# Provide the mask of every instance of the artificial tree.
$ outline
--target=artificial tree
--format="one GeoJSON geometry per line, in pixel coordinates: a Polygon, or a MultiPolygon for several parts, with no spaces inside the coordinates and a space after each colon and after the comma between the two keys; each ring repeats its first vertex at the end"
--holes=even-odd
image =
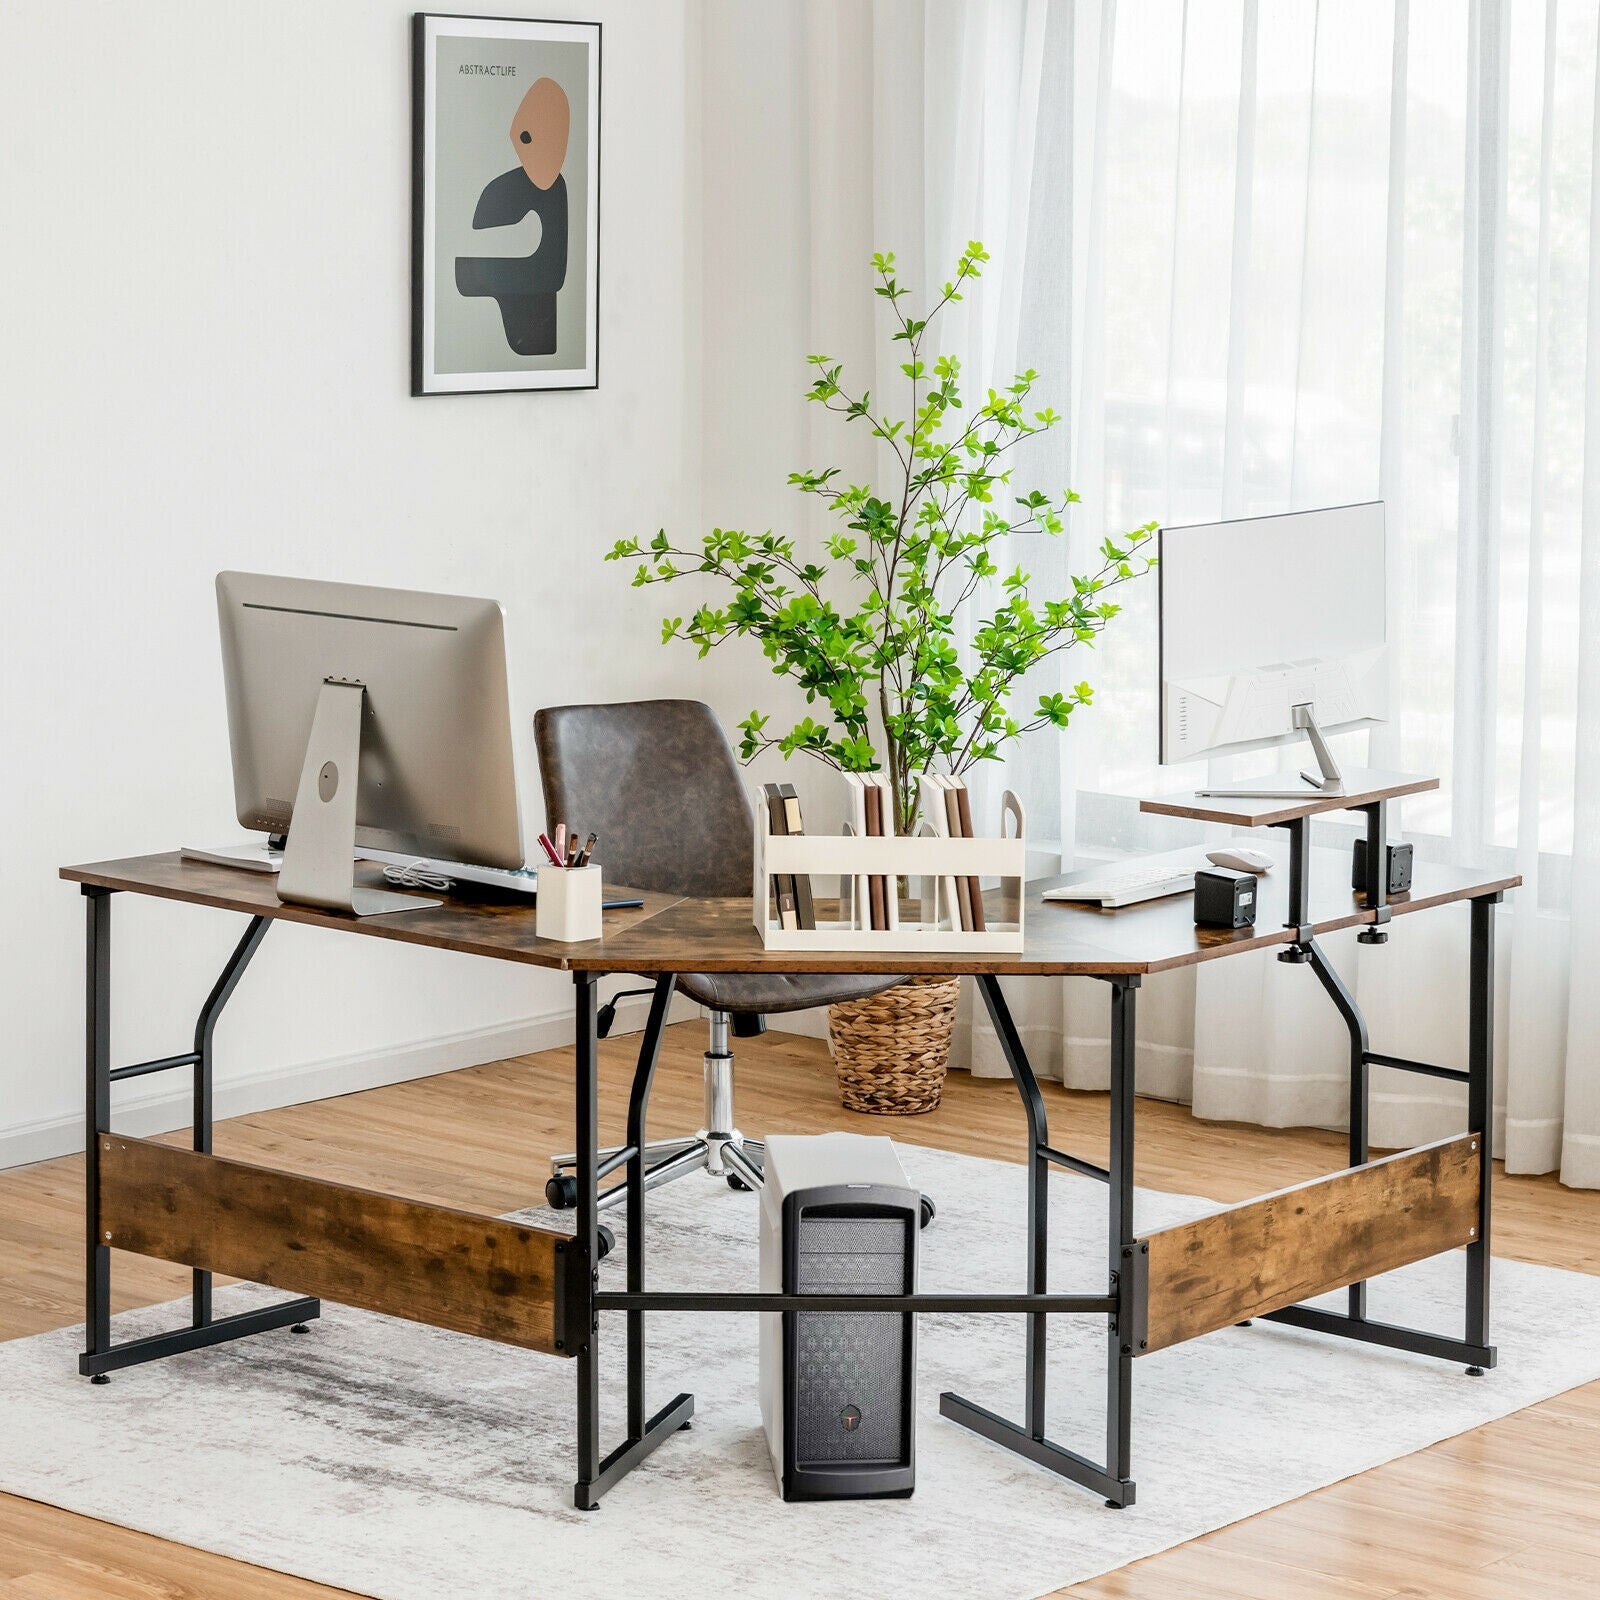
{"type": "Polygon", "coordinates": [[[1011,486],[1008,452],[1060,421],[1053,409],[1026,409],[1037,374],[1029,369],[970,408],[959,391],[960,363],[952,356],[925,357],[923,348],[936,319],[980,273],[988,253],[971,241],[936,303],[922,318],[907,314],[892,252],[873,256],[875,291],[894,314],[893,340],[906,347],[898,367],[909,385],[909,418],[894,421],[873,406],[870,390],[853,399],[842,385],[843,365],[824,354],[807,358],[817,372],[805,398],[868,428],[893,464],[890,487],[880,495],[871,485],[838,486],[839,468],[794,472],[788,480],[798,491],[823,498],[839,525],[823,540],[828,562],[803,559],[792,536],[715,528],[695,551],[678,548],[663,529],[648,541],[620,539],[606,559],[641,558],[635,585],[671,582],[694,573],[713,573],[732,587],[729,602],[663,621],[663,640],[688,639],[704,655],[737,636],[755,637],[778,674],[793,678],[826,714],[807,715],[784,733],[768,732],[769,716],[754,710],[741,725],[745,761],[767,748],[807,753],[840,770],[887,770],[895,798],[896,831],[909,835],[916,823],[920,774],[942,768],[957,776],[1022,735],[1045,726],[1066,727],[1073,711],[1093,699],[1089,683],[1041,696],[1025,718],[1012,713],[1011,700],[1025,674],[1052,655],[1093,641],[1121,609],[1106,593],[1156,564],[1138,550],[1156,529],[1152,523],[1099,543],[1097,570],[1071,577],[1071,593],[1035,602],[1029,574],[1016,565],[1004,573],[997,557],[1008,537],[1025,532],[1061,536],[1073,490],[1054,498],[1036,488],[999,500],[1011,486]],[[978,612],[964,640],[958,630],[970,611],[978,612]]]}

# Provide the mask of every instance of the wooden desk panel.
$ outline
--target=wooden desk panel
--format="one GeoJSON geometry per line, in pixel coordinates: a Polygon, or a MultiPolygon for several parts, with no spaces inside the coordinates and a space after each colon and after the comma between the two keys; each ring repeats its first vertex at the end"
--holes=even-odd
{"type": "MultiPolygon", "coordinates": [[[[1067,876],[1040,880],[1028,885],[1026,949],[1020,954],[807,952],[767,952],[761,945],[746,897],[694,900],[645,893],[643,909],[606,912],[602,939],[566,945],[537,939],[533,907],[500,899],[451,896],[439,907],[365,918],[279,903],[270,876],[189,860],[172,853],[61,869],[69,881],[559,970],[643,973],[677,971],[1046,975],[1145,974],[1289,942],[1286,869],[1262,877],[1257,925],[1240,931],[1196,928],[1188,896],[1176,896],[1116,910],[1040,901],[1041,891],[1068,881],[1067,876]]],[[[1349,886],[1350,857],[1339,849],[1311,851],[1311,900],[1318,935],[1373,920],[1349,886]]],[[[1417,867],[1412,892],[1390,901],[1392,916],[1512,888],[1521,880],[1424,864],[1417,867]]],[[[357,881],[382,884],[380,868],[362,865],[357,881]]],[[[628,890],[608,885],[607,894],[624,895],[628,890]]]]}
{"type": "MultiPolygon", "coordinates": [[[[1083,975],[1145,974],[1292,942],[1287,925],[1288,872],[1282,866],[1261,879],[1257,925],[1239,930],[1200,928],[1193,923],[1191,897],[1180,895],[1113,910],[1071,903],[1043,902],[1039,895],[1084,873],[1035,880],[1027,886],[1026,943],[1021,954],[767,952],[751,923],[748,899],[684,900],[593,943],[570,946],[569,965],[575,970],[650,972],[681,970],[745,972],[902,972],[910,974],[1083,975]]],[[[1318,935],[1373,921],[1350,885],[1350,855],[1341,849],[1320,849],[1310,852],[1311,895],[1318,935]]],[[[1390,900],[1392,916],[1514,887],[1521,880],[1423,865],[1416,870],[1412,893],[1390,900]]]]}
{"type": "Polygon", "coordinates": [[[120,1135],[101,1134],[98,1215],[104,1241],[113,1247],[548,1353],[567,1355],[556,1314],[560,1255],[570,1244],[564,1234],[120,1135]]]}
{"type": "MultiPolygon", "coordinates": [[[[485,892],[481,897],[462,893],[450,894],[440,906],[368,917],[279,902],[272,875],[185,859],[173,852],[61,869],[61,878],[78,883],[208,906],[226,910],[564,971],[570,945],[536,938],[534,907],[529,899],[485,892]]],[[[607,898],[643,898],[643,909],[605,911],[603,928],[620,930],[648,919],[674,902],[674,897],[606,885],[607,898]]],[[[375,863],[357,864],[356,884],[394,890],[375,863]]],[[[418,891],[418,898],[432,897],[432,891],[418,891]]]]}
{"type": "Polygon", "coordinates": [[[1149,1235],[1140,1243],[1148,1252],[1148,1328],[1139,1353],[1147,1353],[1305,1301],[1356,1281],[1472,1243],[1480,1218],[1479,1138],[1469,1132],[1288,1188],[1149,1235]]]}

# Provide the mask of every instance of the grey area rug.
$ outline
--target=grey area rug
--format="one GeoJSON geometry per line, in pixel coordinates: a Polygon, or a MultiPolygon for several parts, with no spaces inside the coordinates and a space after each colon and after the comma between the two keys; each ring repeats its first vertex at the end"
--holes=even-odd
{"type": "MultiPolygon", "coordinates": [[[[0,1344],[0,1489],[180,1542],[388,1600],[583,1600],[627,1594],[688,1600],[725,1586],[755,1600],[1033,1597],[1159,1551],[1600,1376],[1600,1278],[1508,1261],[1495,1264],[1494,1331],[1502,1365],[1479,1380],[1454,1367],[1256,1322],[1136,1362],[1133,1433],[1139,1505],[1123,1512],[939,1418],[936,1397],[948,1387],[1013,1417],[1021,1408],[1021,1318],[923,1317],[920,1331],[918,1489],[908,1501],[784,1505],[775,1486],[758,1419],[755,1316],[652,1317],[651,1407],[686,1388],[698,1397],[694,1429],[670,1440],[590,1514],[571,1507],[574,1372],[570,1363],[329,1304],[309,1337],[280,1332],[132,1370],[97,1388],[76,1376],[77,1329],[0,1344]]],[[[923,1236],[923,1288],[1013,1290],[1023,1282],[1023,1168],[900,1145],[909,1179],[939,1199],[940,1218],[923,1236]]],[[[652,1287],[754,1287],[758,1202],[715,1181],[691,1178],[651,1197],[652,1287]]],[[[1052,1319],[1051,1436],[1100,1455],[1104,1334],[1097,1320],[1052,1319]]],[[[1052,1284],[1093,1292],[1104,1278],[1104,1190],[1086,1179],[1052,1179],[1052,1284]]],[[[1457,1253],[1376,1280],[1371,1314],[1447,1331],[1459,1328],[1463,1257],[1457,1253]]],[[[1145,1231],[1216,1209],[1194,1198],[1140,1190],[1137,1225],[1145,1231]]],[[[602,1319],[609,1391],[604,1448],[621,1437],[621,1317],[602,1319]]],[[[180,1322],[182,1304],[118,1316],[119,1340],[180,1322]]],[[[218,1293],[219,1313],[277,1297],[251,1285],[218,1293]]],[[[601,1270],[616,1282],[622,1265],[614,1255],[601,1270]]]]}

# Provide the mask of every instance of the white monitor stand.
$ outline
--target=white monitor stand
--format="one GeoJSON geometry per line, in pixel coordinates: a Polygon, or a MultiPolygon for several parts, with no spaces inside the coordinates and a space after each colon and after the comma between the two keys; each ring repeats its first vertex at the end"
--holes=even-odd
{"type": "Polygon", "coordinates": [[[355,837],[365,686],[359,682],[329,678],[322,685],[316,706],[277,883],[279,901],[352,912],[359,916],[406,911],[442,905],[442,900],[358,886],[354,882],[355,837]]]}
{"type": "Polygon", "coordinates": [[[1281,774],[1239,784],[1204,788],[1196,791],[1199,796],[1246,798],[1303,798],[1319,794],[1336,796],[1344,793],[1342,773],[1315,719],[1313,707],[1308,703],[1292,707],[1292,726],[1306,733],[1317,760],[1319,772],[1315,773],[1302,769],[1297,779],[1293,775],[1281,774]]]}

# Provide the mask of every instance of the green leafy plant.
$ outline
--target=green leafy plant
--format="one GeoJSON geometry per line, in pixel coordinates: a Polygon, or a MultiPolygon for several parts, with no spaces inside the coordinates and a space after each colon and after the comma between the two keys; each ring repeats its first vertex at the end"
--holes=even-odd
{"type": "Polygon", "coordinates": [[[663,529],[648,541],[620,539],[606,559],[641,558],[634,585],[668,583],[697,572],[715,574],[732,588],[726,605],[702,605],[690,616],[664,619],[662,640],[687,639],[704,655],[737,636],[758,640],[775,673],[795,679],[818,710],[782,733],[769,730],[770,717],[754,710],[741,725],[743,760],[775,745],[786,757],[803,751],[840,770],[887,770],[894,791],[898,832],[911,833],[916,821],[919,774],[940,767],[958,775],[1022,735],[1044,727],[1065,728],[1073,712],[1093,699],[1089,683],[1041,696],[1021,717],[1010,706],[1025,674],[1053,655],[1094,641],[1121,609],[1108,593],[1155,565],[1139,548],[1155,531],[1152,523],[1101,543],[1094,570],[1071,578],[1071,593],[1036,601],[1029,572],[1000,562],[1007,537],[1028,532],[1059,536],[1075,493],[1012,492],[1008,452],[1060,421],[1055,411],[1027,407],[1038,374],[1029,369],[973,406],[963,401],[956,358],[923,354],[931,326],[989,259],[979,242],[971,242],[927,315],[909,315],[892,253],[874,255],[875,292],[893,311],[910,401],[908,418],[892,421],[865,391],[853,398],[844,388],[842,364],[822,354],[807,358],[817,372],[805,398],[869,429],[896,464],[883,494],[868,485],[841,485],[839,468],[791,473],[794,488],[824,499],[839,525],[822,541],[829,564],[804,558],[791,536],[717,528],[694,551],[677,547],[663,529]],[[957,617],[977,607],[965,659],[957,641],[957,617]]]}

